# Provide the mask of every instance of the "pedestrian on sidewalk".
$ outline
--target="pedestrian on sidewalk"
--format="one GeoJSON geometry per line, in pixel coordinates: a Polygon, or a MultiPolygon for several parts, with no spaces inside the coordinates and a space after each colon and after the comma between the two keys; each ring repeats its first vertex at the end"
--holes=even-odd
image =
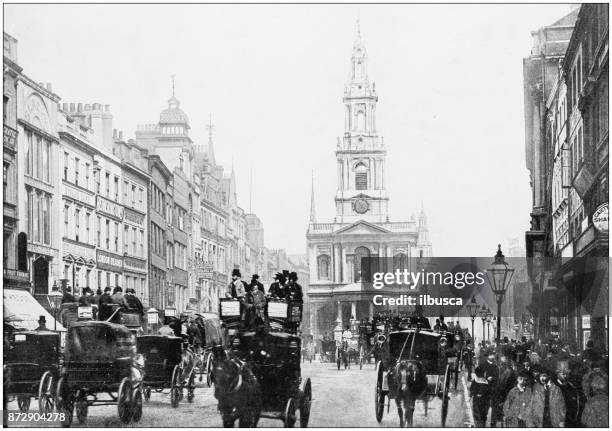
{"type": "Polygon", "coordinates": [[[521,370],[517,377],[517,385],[511,389],[503,405],[504,423],[506,427],[512,427],[525,428],[527,423],[527,416],[529,411],[532,395],[532,391],[528,384],[531,375],[525,370],[521,370]]]}
{"type": "Polygon", "coordinates": [[[472,408],[475,425],[475,427],[480,428],[485,427],[487,414],[490,404],[491,388],[488,382],[484,376],[484,370],[481,366],[477,366],[475,370],[475,375],[470,386],[470,397],[472,401],[472,408]]]}

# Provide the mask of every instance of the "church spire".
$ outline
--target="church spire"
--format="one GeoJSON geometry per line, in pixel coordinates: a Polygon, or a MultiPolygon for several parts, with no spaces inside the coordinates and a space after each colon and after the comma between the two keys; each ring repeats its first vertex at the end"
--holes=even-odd
{"type": "Polygon", "coordinates": [[[208,132],[208,145],[207,152],[209,162],[214,166],[216,165],[213,142],[213,132],[215,128],[212,122],[212,114],[209,114],[209,122],[207,126],[206,124],[206,129],[208,132]]]}
{"type": "Polygon", "coordinates": [[[312,172],[311,197],[310,212],[310,223],[316,223],[315,203],[314,190],[314,169],[312,172]]]}

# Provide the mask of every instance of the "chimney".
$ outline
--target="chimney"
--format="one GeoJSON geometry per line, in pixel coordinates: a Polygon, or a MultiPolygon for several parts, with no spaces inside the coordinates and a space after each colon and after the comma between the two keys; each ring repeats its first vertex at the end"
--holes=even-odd
{"type": "Polygon", "coordinates": [[[82,112],[83,110],[83,105],[82,103],[78,103],[77,106],[77,112],[82,112]]]}
{"type": "Polygon", "coordinates": [[[68,103],[63,103],[63,105],[62,109],[64,112],[68,112],[68,103]]]}
{"type": "Polygon", "coordinates": [[[113,139],[113,140],[117,139],[117,129],[113,129],[113,135],[112,133],[113,139]]]}
{"type": "Polygon", "coordinates": [[[70,103],[70,112],[75,112],[75,105],[74,103],[70,103]]]}
{"type": "Polygon", "coordinates": [[[110,105],[106,104],[105,106],[104,104],[104,111],[106,112],[110,112],[110,105]]]}
{"type": "Polygon", "coordinates": [[[47,83],[46,85],[46,89],[50,92],[52,92],[52,85],[51,83],[47,83]]]}
{"type": "Polygon", "coordinates": [[[86,111],[90,111],[91,109],[91,105],[89,104],[85,104],[84,106],[84,110],[86,111]]]}
{"type": "Polygon", "coordinates": [[[123,139],[123,133],[124,132],[120,131],[118,133],[118,138],[121,142],[123,139]]]}

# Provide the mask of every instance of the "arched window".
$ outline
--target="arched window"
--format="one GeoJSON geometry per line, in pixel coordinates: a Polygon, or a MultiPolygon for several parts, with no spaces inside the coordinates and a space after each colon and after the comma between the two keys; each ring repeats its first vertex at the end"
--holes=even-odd
{"type": "Polygon", "coordinates": [[[397,254],[396,254],[393,259],[393,265],[394,271],[398,269],[402,271],[408,267],[407,262],[408,264],[408,259],[406,254],[402,252],[397,254]]]}
{"type": "Polygon", "coordinates": [[[363,163],[358,163],[355,167],[355,190],[366,190],[368,189],[367,166],[363,163]]]}
{"type": "Polygon", "coordinates": [[[329,278],[329,269],[330,259],[328,255],[321,255],[317,257],[318,279],[321,280],[328,280],[329,278]]]}
{"type": "Polygon", "coordinates": [[[366,273],[367,269],[367,265],[362,268],[362,264],[364,264],[363,259],[370,257],[370,250],[366,247],[361,246],[355,249],[354,272],[354,282],[361,282],[362,278],[369,279],[366,273]]]}

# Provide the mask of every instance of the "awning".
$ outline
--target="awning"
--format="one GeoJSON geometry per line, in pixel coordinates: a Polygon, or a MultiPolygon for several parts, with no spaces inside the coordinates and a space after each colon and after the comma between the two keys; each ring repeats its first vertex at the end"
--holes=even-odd
{"type": "Polygon", "coordinates": [[[38,321],[40,316],[44,316],[46,320],[46,327],[50,330],[67,331],[58,321],[55,325],[55,320],[51,314],[41,306],[39,302],[26,290],[10,289],[3,289],[3,321],[17,327],[29,330],[35,330],[39,325],[38,321]]]}

